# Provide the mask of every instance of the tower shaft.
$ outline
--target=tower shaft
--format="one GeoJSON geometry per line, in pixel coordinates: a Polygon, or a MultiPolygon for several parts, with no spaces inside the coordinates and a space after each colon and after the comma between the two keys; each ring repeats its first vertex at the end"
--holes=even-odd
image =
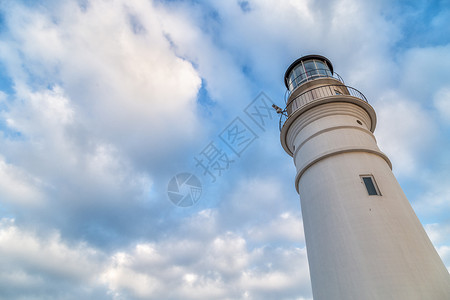
{"type": "Polygon", "coordinates": [[[287,107],[288,117],[281,130],[281,141],[284,148],[293,158],[297,169],[296,188],[300,195],[309,265],[314,299],[450,299],[450,276],[417,217],[391,170],[391,163],[388,158],[378,147],[373,133],[376,121],[375,111],[359,91],[344,85],[333,73],[331,64],[326,58],[319,56],[307,56],[296,61],[286,72],[285,82],[290,90],[287,107]],[[316,68],[325,66],[325,70],[316,68]]]}

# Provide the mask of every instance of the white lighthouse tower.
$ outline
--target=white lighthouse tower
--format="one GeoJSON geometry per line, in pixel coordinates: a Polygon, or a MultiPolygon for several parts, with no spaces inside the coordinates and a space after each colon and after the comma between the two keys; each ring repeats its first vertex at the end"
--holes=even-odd
{"type": "Polygon", "coordinates": [[[341,78],[333,72],[333,66],[327,58],[317,55],[307,55],[291,63],[285,74],[285,83],[288,90],[286,112],[287,118],[281,129],[281,143],[286,152],[293,157],[297,171],[295,185],[300,197],[314,300],[357,299],[394,299],[398,300],[425,299],[450,300],[450,275],[428,237],[391,170],[391,160],[378,148],[374,134],[377,114],[361,92],[344,84],[341,78]]]}

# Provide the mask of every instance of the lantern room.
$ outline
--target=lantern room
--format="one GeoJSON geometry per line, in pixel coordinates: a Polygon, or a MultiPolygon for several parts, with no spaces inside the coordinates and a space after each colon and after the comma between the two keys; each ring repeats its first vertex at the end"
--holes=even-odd
{"type": "Polygon", "coordinates": [[[285,74],[285,84],[289,91],[291,92],[303,83],[321,77],[333,77],[333,67],[330,61],[325,57],[318,55],[308,55],[300,58],[293,62],[288,68],[285,74]]]}

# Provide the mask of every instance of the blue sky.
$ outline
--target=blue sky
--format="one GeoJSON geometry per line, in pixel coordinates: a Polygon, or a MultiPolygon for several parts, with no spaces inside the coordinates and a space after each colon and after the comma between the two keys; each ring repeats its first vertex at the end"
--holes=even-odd
{"type": "Polygon", "coordinates": [[[375,132],[380,148],[391,158],[394,172],[445,264],[450,267],[450,79],[450,1],[359,1],[355,0],[317,1],[158,1],[110,0],[18,1],[2,0],[0,7],[0,299],[312,299],[299,200],[294,187],[295,169],[292,160],[283,150],[279,142],[278,119],[267,111],[264,125],[251,118],[254,101],[270,100],[280,106],[284,103],[284,72],[291,62],[303,55],[315,53],[328,57],[347,84],[363,92],[377,112],[378,124],[375,132]],[[176,175],[184,172],[194,173],[202,183],[202,194],[194,206],[182,208],[174,205],[167,195],[168,182],[176,175]],[[213,144],[228,163],[214,179],[195,163],[213,144]],[[245,145],[233,152],[223,139],[237,122],[244,123],[252,133],[245,145]]]}

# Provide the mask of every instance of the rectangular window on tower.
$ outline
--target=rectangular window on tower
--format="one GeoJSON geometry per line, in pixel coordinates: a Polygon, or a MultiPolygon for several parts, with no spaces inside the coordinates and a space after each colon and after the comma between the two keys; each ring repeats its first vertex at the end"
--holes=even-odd
{"type": "Polygon", "coordinates": [[[372,175],[360,175],[361,179],[365,186],[369,195],[377,195],[381,196],[381,194],[372,175]]]}

